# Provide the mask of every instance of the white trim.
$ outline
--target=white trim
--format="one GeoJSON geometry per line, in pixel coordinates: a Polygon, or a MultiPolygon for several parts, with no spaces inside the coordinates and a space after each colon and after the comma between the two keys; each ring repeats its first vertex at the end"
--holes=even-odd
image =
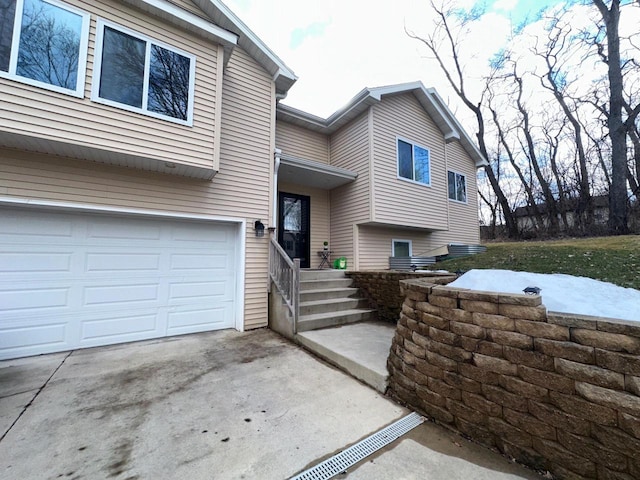
{"type": "Polygon", "coordinates": [[[462,173],[458,171],[447,168],[447,196],[449,201],[460,204],[468,205],[468,189],[467,174],[462,173]],[[449,197],[449,183],[448,176],[449,172],[464,177],[465,181],[465,194],[466,200],[464,201],[453,199],[449,197]]]}
{"type": "Polygon", "coordinates": [[[91,99],[94,102],[152,117],[186,126],[192,126],[194,105],[196,56],[173,46],[110,21],[98,18],[96,26],[96,33],[93,76],[92,80],[91,99]],[[99,94],[102,65],[102,57],[105,26],[145,42],[145,60],[143,84],[142,107],[140,108],[100,97],[99,94]],[[186,120],[176,118],[148,110],[148,90],[150,66],[151,46],[152,44],[190,59],[188,110],[186,120]]]}
{"type": "MultiPolygon", "coordinates": [[[[274,80],[277,80],[277,76],[282,76],[291,80],[296,81],[297,77],[284,63],[254,32],[249,29],[245,23],[241,20],[222,2],[218,0],[210,0],[223,15],[239,28],[241,32],[248,41],[258,47],[265,55],[278,69],[274,74],[274,80]]],[[[150,0],[142,0],[146,1],[150,0]]]]}
{"type": "Polygon", "coordinates": [[[237,259],[236,270],[238,274],[236,280],[236,295],[235,328],[240,331],[244,331],[244,313],[246,241],[246,219],[235,217],[225,217],[202,214],[180,213],[157,210],[150,210],[79,203],[64,202],[12,197],[0,196],[0,207],[5,205],[32,208],[45,208],[93,213],[98,212],[115,215],[138,215],[159,218],[208,221],[220,223],[237,223],[238,231],[239,248],[237,259]]]}
{"type": "Polygon", "coordinates": [[[395,244],[396,242],[401,243],[408,243],[409,247],[409,256],[412,256],[412,240],[406,239],[392,239],[391,246],[391,256],[395,258],[395,244]]]}
{"type": "Polygon", "coordinates": [[[150,6],[158,9],[172,16],[188,23],[218,38],[220,40],[235,45],[237,44],[238,36],[228,31],[221,28],[216,25],[205,20],[192,13],[182,9],[165,0],[138,0],[150,6]]]}
{"type": "Polygon", "coordinates": [[[82,24],[80,34],[80,40],[76,82],[76,88],[73,90],[43,82],[16,74],[23,13],[24,9],[24,0],[16,0],[16,6],[11,45],[9,67],[8,72],[0,71],[0,77],[5,78],[48,90],[80,98],[84,98],[86,75],[87,55],[89,39],[90,18],[90,14],[73,6],[64,3],[57,0],[40,0],[46,3],[79,16],[82,20],[82,24]]]}
{"type": "Polygon", "coordinates": [[[432,183],[431,160],[431,152],[429,148],[424,147],[424,146],[400,136],[396,136],[395,146],[396,152],[396,169],[397,179],[424,186],[430,187],[432,183]],[[424,150],[428,153],[428,167],[429,182],[427,183],[418,181],[413,178],[407,178],[400,175],[398,141],[402,141],[412,146],[412,174],[415,178],[415,147],[418,147],[424,150]]]}

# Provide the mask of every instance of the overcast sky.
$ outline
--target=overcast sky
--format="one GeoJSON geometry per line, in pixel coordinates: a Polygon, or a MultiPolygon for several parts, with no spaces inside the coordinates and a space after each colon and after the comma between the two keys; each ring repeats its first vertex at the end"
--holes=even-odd
{"type": "MultiPolygon", "coordinates": [[[[432,59],[426,58],[426,52],[419,42],[408,37],[405,28],[418,34],[425,34],[430,31],[433,17],[427,0],[223,0],[300,78],[291,89],[284,103],[325,118],[338,109],[364,88],[421,80],[428,87],[435,87],[445,99],[454,100],[452,91],[432,59]]],[[[558,0],[487,0],[479,2],[486,8],[482,26],[475,31],[472,41],[479,48],[469,71],[482,71],[491,55],[507,42],[512,27],[533,16],[545,5],[559,3],[558,0]]],[[[469,7],[478,2],[474,0],[459,0],[458,5],[469,7]]]]}

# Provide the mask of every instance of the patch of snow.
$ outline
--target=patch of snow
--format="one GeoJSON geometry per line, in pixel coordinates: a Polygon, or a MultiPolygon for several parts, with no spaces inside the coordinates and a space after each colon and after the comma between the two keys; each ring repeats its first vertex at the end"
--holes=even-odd
{"type": "Polygon", "coordinates": [[[621,287],[605,282],[583,277],[578,277],[562,274],[542,274],[504,270],[478,270],[468,271],[449,285],[454,287],[496,292],[511,293],[522,293],[526,287],[540,287],[543,305],[550,311],[603,317],[636,321],[640,321],[640,290],[621,287]]]}

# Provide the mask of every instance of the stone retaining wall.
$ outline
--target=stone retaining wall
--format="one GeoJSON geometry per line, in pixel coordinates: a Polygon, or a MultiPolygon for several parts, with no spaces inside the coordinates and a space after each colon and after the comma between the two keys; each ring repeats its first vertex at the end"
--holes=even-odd
{"type": "Polygon", "coordinates": [[[451,282],[456,279],[455,275],[424,271],[425,272],[375,271],[355,271],[353,272],[346,272],[346,276],[353,279],[354,285],[359,288],[364,296],[369,301],[370,307],[378,310],[378,319],[384,321],[392,323],[397,323],[405,296],[400,292],[400,280],[423,278],[429,277],[432,284],[446,284],[451,282]]]}
{"type": "Polygon", "coordinates": [[[640,478],[640,323],[548,313],[539,296],[490,293],[435,285],[424,280],[401,281],[405,298],[388,362],[391,395],[438,422],[536,469],[552,472],[557,479],[586,478],[628,480],[640,478]]]}

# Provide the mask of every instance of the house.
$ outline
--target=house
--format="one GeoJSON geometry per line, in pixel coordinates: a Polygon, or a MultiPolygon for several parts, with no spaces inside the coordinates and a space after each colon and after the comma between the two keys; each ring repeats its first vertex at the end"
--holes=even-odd
{"type": "MultiPolygon", "coordinates": [[[[518,207],[514,211],[519,231],[525,233],[529,232],[544,231],[550,228],[550,215],[546,203],[543,202],[537,205],[537,211],[542,221],[542,225],[539,225],[536,210],[530,205],[518,207]]],[[[578,231],[585,223],[584,219],[580,220],[578,213],[579,202],[579,198],[569,198],[564,201],[564,212],[559,212],[557,220],[561,231],[565,232],[578,231]]],[[[608,196],[604,195],[600,195],[592,197],[592,201],[594,216],[594,226],[598,227],[605,228],[607,224],[609,216],[609,207],[608,196]]]]}
{"type": "Polygon", "coordinates": [[[279,242],[293,248],[303,268],[315,266],[324,241],[329,241],[331,250],[340,256],[345,256],[352,269],[389,269],[389,256],[420,255],[451,243],[478,244],[479,240],[476,170],[486,162],[435,90],[425,88],[420,82],[364,89],[343,108],[325,120],[282,104],[276,107],[276,147],[280,166],[277,173],[279,200],[279,242]],[[289,230],[286,206],[298,202],[302,211],[300,229],[295,229],[296,242],[286,239],[289,230]]]}
{"type": "Polygon", "coordinates": [[[309,266],[315,266],[325,240],[334,254],[347,257],[350,268],[387,268],[387,256],[418,252],[450,242],[478,243],[475,168],[485,161],[436,93],[418,83],[363,91],[344,109],[325,120],[278,103],[296,81],[296,75],[219,0],[13,0],[0,18],[0,323],[0,359],[226,328],[249,329],[266,326],[269,255],[269,240],[261,227],[275,228],[281,244],[309,266]]]}

